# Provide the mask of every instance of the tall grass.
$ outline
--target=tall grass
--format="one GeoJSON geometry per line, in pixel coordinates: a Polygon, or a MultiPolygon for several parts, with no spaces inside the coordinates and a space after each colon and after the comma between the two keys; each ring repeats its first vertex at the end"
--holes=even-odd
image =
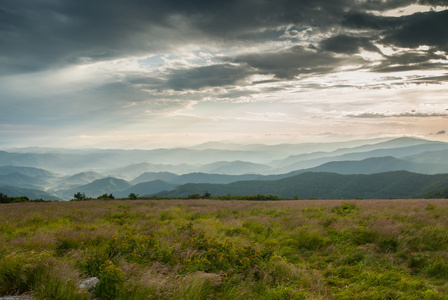
{"type": "Polygon", "coordinates": [[[448,200],[320,200],[280,201],[156,200],[138,200],[134,201],[103,201],[0,204],[0,295],[32,294],[35,299],[88,299],[94,297],[101,299],[448,299],[448,200]],[[100,283],[89,291],[78,288],[79,280],[94,276],[100,279],[100,283]]]}

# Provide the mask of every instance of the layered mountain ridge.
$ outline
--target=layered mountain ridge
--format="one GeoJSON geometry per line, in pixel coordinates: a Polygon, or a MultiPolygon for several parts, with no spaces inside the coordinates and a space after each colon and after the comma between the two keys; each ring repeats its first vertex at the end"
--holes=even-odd
{"type": "Polygon", "coordinates": [[[337,143],[266,145],[243,145],[219,143],[214,142],[187,148],[145,150],[63,149],[47,149],[35,148],[0,151],[0,193],[22,196],[70,200],[76,192],[85,193],[87,197],[95,198],[105,194],[112,194],[116,197],[124,198],[133,193],[141,196],[182,197],[197,193],[201,194],[206,190],[213,195],[273,194],[283,197],[347,198],[354,197],[372,198],[421,197],[432,194],[436,195],[448,187],[448,179],[444,187],[436,174],[448,174],[448,143],[412,138],[397,138],[399,139],[354,141],[337,143]],[[392,189],[380,184],[371,192],[371,187],[386,178],[397,185],[392,189]],[[420,189],[405,191],[406,181],[420,189]],[[338,182],[347,192],[331,187],[338,182]],[[354,181],[358,187],[347,184],[354,181]]]}

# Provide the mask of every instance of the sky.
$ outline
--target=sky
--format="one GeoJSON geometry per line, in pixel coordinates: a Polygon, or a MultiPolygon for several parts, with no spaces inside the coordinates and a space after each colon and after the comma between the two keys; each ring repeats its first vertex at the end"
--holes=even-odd
{"type": "Polygon", "coordinates": [[[162,0],[1,0],[0,5],[0,148],[22,147],[107,148],[140,149],[189,146],[211,141],[276,144],[285,143],[324,142],[408,136],[448,142],[448,0],[192,0],[188,1],[162,0]]]}

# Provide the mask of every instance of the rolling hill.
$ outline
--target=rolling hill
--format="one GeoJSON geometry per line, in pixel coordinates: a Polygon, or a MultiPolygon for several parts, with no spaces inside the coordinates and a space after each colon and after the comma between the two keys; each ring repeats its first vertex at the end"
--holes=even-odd
{"type": "Polygon", "coordinates": [[[88,184],[79,186],[65,190],[59,191],[59,195],[64,199],[72,199],[74,194],[78,192],[85,193],[87,197],[91,197],[96,198],[104,194],[108,194],[120,191],[125,190],[133,186],[132,184],[124,180],[111,177],[99,179],[88,184]]]}
{"type": "Polygon", "coordinates": [[[401,198],[422,197],[431,192],[448,187],[448,174],[430,175],[417,174],[404,171],[394,172],[380,173],[368,175],[344,175],[332,173],[305,173],[277,180],[265,181],[261,180],[253,181],[243,181],[226,184],[190,184],[182,185],[171,191],[160,192],[157,196],[164,197],[171,197],[186,196],[197,193],[202,194],[206,190],[214,196],[225,195],[235,195],[274,194],[280,197],[290,198],[294,197],[305,198],[320,198],[324,199],[341,198],[353,198],[360,197],[368,199],[378,199],[401,198]]]}

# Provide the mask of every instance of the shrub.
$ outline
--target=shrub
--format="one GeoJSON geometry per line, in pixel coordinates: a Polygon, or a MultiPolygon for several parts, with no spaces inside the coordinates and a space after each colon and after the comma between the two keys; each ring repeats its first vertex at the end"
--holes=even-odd
{"type": "Polygon", "coordinates": [[[447,278],[448,276],[448,263],[446,263],[446,261],[439,258],[429,263],[429,264],[426,268],[426,272],[429,276],[433,277],[442,278],[447,278]]]}
{"type": "Polygon", "coordinates": [[[97,199],[102,200],[112,200],[116,198],[112,195],[114,194],[109,194],[109,195],[106,193],[102,195],[97,198],[97,199]]]}
{"type": "Polygon", "coordinates": [[[113,262],[108,259],[105,263],[100,266],[100,272],[97,278],[101,281],[97,285],[95,289],[95,296],[104,299],[116,299],[119,295],[124,283],[124,274],[122,270],[116,266],[115,266],[113,262]]]}
{"type": "Polygon", "coordinates": [[[342,216],[345,216],[359,209],[355,204],[345,203],[342,204],[333,208],[332,211],[333,212],[342,216]]]}

